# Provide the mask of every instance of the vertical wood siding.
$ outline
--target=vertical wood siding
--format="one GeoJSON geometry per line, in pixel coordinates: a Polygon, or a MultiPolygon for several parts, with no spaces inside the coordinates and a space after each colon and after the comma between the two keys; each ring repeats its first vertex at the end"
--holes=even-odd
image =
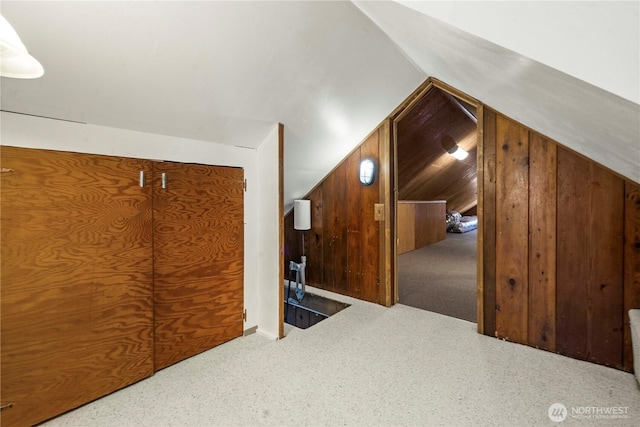
{"type": "Polygon", "coordinates": [[[528,308],[528,345],[551,351],[556,351],[556,307],[555,303],[556,295],[556,236],[557,172],[557,148],[555,144],[537,134],[530,134],[529,228],[529,285],[528,308]]]}
{"type": "Polygon", "coordinates": [[[632,369],[632,358],[626,310],[639,305],[640,271],[640,207],[637,184],[628,182],[595,163],[559,146],[555,143],[485,107],[484,113],[483,168],[483,244],[484,333],[577,358],[627,370],[632,369]]]}
{"type": "Polygon", "coordinates": [[[525,344],[527,340],[528,310],[527,302],[528,286],[528,186],[529,182],[528,169],[528,136],[526,130],[505,118],[498,116],[496,126],[497,143],[496,152],[496,208],[498,213],[496,220],[496,327],[498,337],[525,344]]]}
{"type": "Polygon", "coordinates": [[[628,313],[630,309],[636,309],[640,308],[640,185],[626,181],[625,184],[625,222],[624,263],[624,270],[625,274],[624,283],[624,332],[623,337],[624,343],[623,364],[625,370],[631,371],[634,367],[629,318],[628,313]]]}
{"type": "Polygon", "coordinates": [[[380,222],[374,220],[374,204],[379,202],[379,173],[373,185],[363,186],[359,181],[359,165],[361,159],[371,158],[379,165],[379,132],[374,132],[314,189],[305,198],[311,200],[312,218],[311,231],[297,231],[293,229],[293,212],[289,213],[285,219],[285,270],[289,276],[289,264],[291,260],[298,262],[302,253],[302,235],[305,235],[305,251],[307,258],[307,284],[312,286],[372,302],[379,302],[380,230],[380,222]]]}
{"type": "Polygon", "coordinates": [[[482,251],[483,293],[483,323],[485,335],[496,336],[496,249],[496,194],[496,113],[484,107],[483,112],[483,169],[483,189],[482,193],[483,201],[483,214],[480,220],[484,219],[481,223],[483,247],[493,249],[482,251]]]}
{"type": "Polygon", "coordinates": [[[558,294],[557,298],[558,314],[558,352],[564,354],[617,367],[621,367],[623,270],[622,250],[623,210],[623,181],[597,165],[566,150],[560,149],[558,159],[558,218],[564,221],[558,225],[558,294]]]}
{"type": "Polygon", "coordinates": [[[398,218],[397,231],[397,251],[398,255],[412,251],[420,248],[446,239],[446,202],[442,201],[422,202],[401,201],[397,203],[397,213],[398,218]]]}

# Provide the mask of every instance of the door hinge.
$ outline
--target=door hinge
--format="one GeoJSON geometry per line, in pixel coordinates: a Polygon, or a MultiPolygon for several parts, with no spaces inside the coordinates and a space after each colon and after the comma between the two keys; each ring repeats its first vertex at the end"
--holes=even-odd
{"type": "Polygon", "coordinates": [[[243,311],[243,321],[247,322],[246,321],[247,317],[247,311],[245,308],[243,311]]]}
{"type": "Polygon", "coordinates": [[[247,190],[247,179],[244,179],[243,184],[243,188],[246,193],[247,190]]]}

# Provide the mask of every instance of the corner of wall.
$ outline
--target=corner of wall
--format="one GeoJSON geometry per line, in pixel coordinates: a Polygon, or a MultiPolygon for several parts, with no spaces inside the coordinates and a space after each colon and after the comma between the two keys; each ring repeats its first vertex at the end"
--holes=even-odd
{"type": "Polygon", "coordinates": [[[279,335],[279,324],[280,290],[279,286],[280,250],[280,222],[279,151],[279,125],[275,123],[273,129],[258,148],[257,157],[257,178],[255,184],[255,189],[258,193],[257,200],[258,208],[257,237],[257,268],[256,281],[257,285],[256,294],[258,333],[272,339],[277,339],[279,335]]]}

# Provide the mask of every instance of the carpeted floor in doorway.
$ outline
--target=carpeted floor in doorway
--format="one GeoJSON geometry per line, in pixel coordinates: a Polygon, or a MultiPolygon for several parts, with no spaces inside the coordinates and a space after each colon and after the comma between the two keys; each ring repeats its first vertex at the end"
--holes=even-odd
{"type": "Polygon", "coordinates": [[[477,229],[463,234],[453,233],[447,233],[447,239],[436,243],[398,256],[398,281],[399,303],[406,305],[477,323],[476,302],[476,277],[477,229]]]}

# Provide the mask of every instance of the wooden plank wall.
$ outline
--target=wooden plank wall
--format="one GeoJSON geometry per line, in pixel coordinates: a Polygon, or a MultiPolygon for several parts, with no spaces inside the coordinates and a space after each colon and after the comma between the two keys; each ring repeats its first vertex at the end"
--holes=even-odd
{"type": "Polygon", "coordinates": [[[397,253],[402,254],[446,239],[446,202],[442,201],[420,202],[402,201],[397,203],[398,226],[398,234],[397,253]]]}
{"type": "Polygon", "coordinates": [[[640,185],[627,181],[625,183],[625,223],[624,272],[625,276],[624,281],[624,324],[623,345],[624,349],[623,358],[624,369],[630,371],[633,369],[633,357],[629,319],[628,313],[630,309],[635,309],[640,308],[640,185]]]}
{"type": "Polygon", "coordinates": [[[556,241],[557,171],[557,145],[537,134],[532,134],[530,142],[530,188],[535,190],[529,191],[529,231],[530,235],[529,260],[528,334],[528,343],[533,346],[551,351],[556,351],[556,324],[555,309],[556,287],[556,241]]]}
{"type": "Polygon", "coordinates": [[[374,204],[379,203],[379,191],[380,175],[371,186],[363,186],[359,181],[359,163],[362,158],[371,158],[379,165],[379,131],[375,131],[316,187],[304,198],[311,200],[311,231],[297,231],[293,229],[293,210],[285,217],[285,271],[287,277],[291,277],[288,264],[291,260],[299,262],[302,251],[302,236],[305,235],[305,253],[307,257],[306,279],[308,285],[376,303],[380,302],[380,223],[374,219],[374,204]]]}
{"type": "Polygon", "coordinates": [[[623,287],[624,181],[594,163],[563,149],[558,149],[558,165],[557,282],[557,349],[559,353],[616,367],[622,367],[623,287]]]}
{"type": "Polygon", "coordinates": [[[528,157],[529,145],[526,131],[512,122],[498,117],[496,124],[497,145],[496,150],[496,210],[498,214],[496,219],[496,327],[502,338],[517,342],[525,342],[527,338],[527,325],[528,261],[528,220],[528,157]]]}
{"type": "Polygon", "coordinates": [[[411,203],[404,203],[398,202],[396,214],[398,219],[397,228],[397,254],[399,255],[416,249],[416,232],[415,228],[416,224],[415,217],[415,206],[411,203]]]}
{"type": "Polygon", "coordinates": [[[625,180],[597,164],[574,153],[532,131],[485,107],[484,115],[483,164],[483,245],[484,333],[508,340],[625,370],[633,369],[627,310],[640,306],[640,195],[637,184],[625,180]]]}

